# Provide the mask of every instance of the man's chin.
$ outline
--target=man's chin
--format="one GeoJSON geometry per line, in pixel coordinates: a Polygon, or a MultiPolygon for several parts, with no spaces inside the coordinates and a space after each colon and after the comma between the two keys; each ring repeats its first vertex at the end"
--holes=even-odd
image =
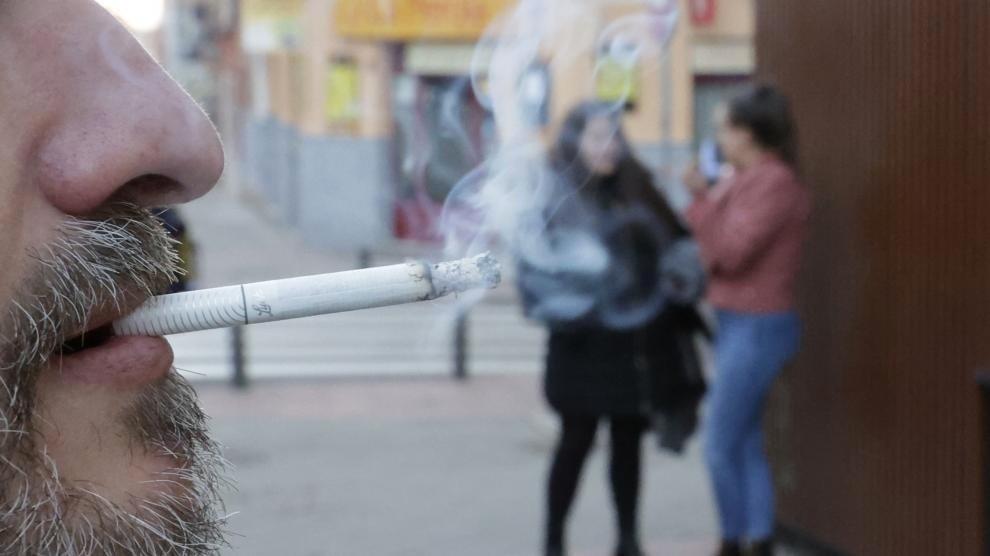
{"type": "Polygon", "coordinates": [[[36,483],[18,490],[19,497],[5,500],[0,517],[0,553],[21,556],[44,554],[179,554],[191,556],[216,553],[224,544],[224,517],[216,505],[185,492],[181,494],[160,490],[132,497],[124,504],[115,503],[96,487],[82,483],[72,486],[36,483]]]}
{"type": "MultiPolygon", "coordinates": [[[[222,541],[223,514],[218,489],[224,484],[222,459],[216,446],[205,433],[205,418],[188,383],[174,371],[167,371],[152,384],[132,389],[129,382],[98,383],[81,381],[52,365],[39,373],[29,439],[16,454],[3,454],[12,465],[1,476],[9,479],[0,502],[0,554],[70,553],[132,553],[122,549],[131,537],[138,546],[161,546],[163,553],[210,554],[222,541]],[[24,528],[23,536],[33,543],[52,542],[53,535],[65,544],[60,551],[32,551],[36,547],[25,545],[24,550],[8,550],[5,532],[24,528]],[[70,544],[84,538],[118,548],[105,551],[87,551],[70,544]],[[56,520],[58,525],[38,526],[56,520]],[[175,551],[176,547],[197,547],[175,551]]],[[[159,553],[138,548],[133,553],[159,553]]]]}

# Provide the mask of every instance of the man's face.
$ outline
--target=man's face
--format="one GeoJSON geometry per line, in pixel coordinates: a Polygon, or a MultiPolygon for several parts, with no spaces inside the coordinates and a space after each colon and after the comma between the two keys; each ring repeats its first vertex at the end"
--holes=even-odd
{"type": "Polygon", "coordinates": [[[217,467],[219,460],[189,386],[172,369],[172,352],[164,339],[106,337],[104,326],[174,280],[176,267],[170,244],[147,208],[185,202],[206,193],[219,177],[224,160],[216,133],[203,114],[119,24],[91,0],[0,0],[0,228],[4,237],[0,244],[0,554],[197,554],[213,552],[220,541],[217,467]]]}

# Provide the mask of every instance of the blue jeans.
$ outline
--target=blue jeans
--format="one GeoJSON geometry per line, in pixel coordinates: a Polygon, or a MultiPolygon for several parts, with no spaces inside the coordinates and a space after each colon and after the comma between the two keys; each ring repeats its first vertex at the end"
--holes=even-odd
{"type": "Polygon", "coordinates": [[[710,470],[719,512],[722,537],[727,540],[756,540],[771,537],[774,526],[774,497],[769,465],[765,454],[762,419],[767,392],[781,369],[796,354],[800,336],[800,323],[795,313],[762,314],[719,311],[717,315],[719,327],[715,348],[716,377],[709,394],[707,419],[705,425],[705,457],[710,470]]]}

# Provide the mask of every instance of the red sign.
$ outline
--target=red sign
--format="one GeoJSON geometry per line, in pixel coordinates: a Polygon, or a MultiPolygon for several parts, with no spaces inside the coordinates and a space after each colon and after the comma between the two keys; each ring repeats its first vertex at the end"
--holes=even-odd
{"type": "Polygon", "coordinates": [[[692,23],[699,26],[709,25],[714,22],[717,9],[716,4],[717,0],[689,0],[692,23]]]}

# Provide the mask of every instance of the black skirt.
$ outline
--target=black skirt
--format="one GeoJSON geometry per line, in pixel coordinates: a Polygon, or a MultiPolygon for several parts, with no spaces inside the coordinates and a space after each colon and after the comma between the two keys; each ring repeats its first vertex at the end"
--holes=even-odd
{"type": "Polygon", "coordinates": [[[596,416],[610,416],[647,415],[658,410],[674,408],[686,402],[695,406],[704,391],[704,383],[692,338],[696,332],[707,333],[704,323],[693,308],[670,307],[657,318],[643,327],[625,331],[612,330],[602,327],[585,327],[570,329],[551,329],[547,353],[544,389],[549,405],[559,413],[596,416]]]}
{"type": "Polygon", "coordinates": [[[547,399],[552,408],[561,414],[598,416],[609,415],[630,415],[645,414],[647,409],[643,371],[637,367],[638,347],[637,331],[613,331],[602,328],[590,328],[578,330],[553,331],[549,339],[544,387],[547,399]]]}

